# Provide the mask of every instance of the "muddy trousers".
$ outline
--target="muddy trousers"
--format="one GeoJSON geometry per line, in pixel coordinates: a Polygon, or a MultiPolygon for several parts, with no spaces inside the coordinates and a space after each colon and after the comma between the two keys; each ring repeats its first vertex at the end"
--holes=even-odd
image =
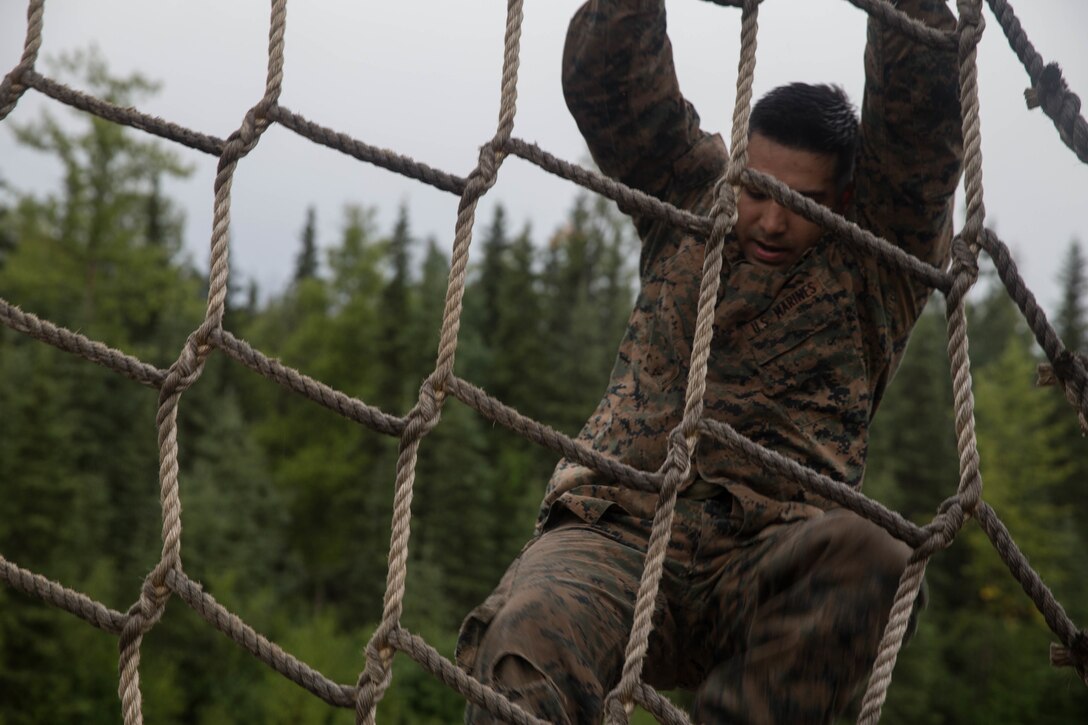
{"type": "MultiPolygon", "coordinates": [[[[721,502],[680,500],[656,610],[643,678],[658,689],[694,689],[693,722],[727,724],[828,723],[847,706],[870,669],[910,549],[878,527],[848,511],[838,510],[744,535],[721,502]]],[[[651,521],[630,516],[616,506],[591,525],[564,511],[556,523],[532,541],[508,570],[496,591],[466,619],[457,648],[459,664],[530,712],[555,723],[600,723],[605,697],[620,678],[651,521]]],[[[471,705],[466,712],[466,723],[493,723],[487,711],[471,705]]]]}

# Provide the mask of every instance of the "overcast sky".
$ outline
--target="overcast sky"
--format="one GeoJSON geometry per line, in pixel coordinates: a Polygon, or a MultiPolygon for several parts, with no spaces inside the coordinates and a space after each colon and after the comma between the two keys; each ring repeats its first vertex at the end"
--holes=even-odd
{"type": "MultiPolygon", "coordinates": [[[[283,105],[315,122],[458,175],[466,175],[475,165],[479,146],[493,135],[497,118],[506,4],[496,0],[408,0],[390,1],[308,0],[288,3],[283,105]]],[[[139,108],[199,131],[226,137],[264,92],[269,2],[254,0],[48,0],[42,58],[97,45],[116,75],[137,71],[164,84],[162,92],[139,108]]],[[[345,203],[376,206],[381,230],[389,230],[399,204],[408,204],[416,237],[433,237],[448,250],[453,237],[457,198],[315,145],[280,127],[273,127],[238,168],[233,188],[232,226],[234,275],[256,279],[265,293],[280,289],[290,276],[307,205],[318,206],[320,244],[338,240],[345,203]]],[[[1050,120],[1039,110],[1027,111],[1022,94],[1028,79],[990,12],[979,55],[985,195],[989,221],[1016,253],[1020,269],[1042,303],[1051,311],[1057,300],[1055,279],[1072,238],[1088,244],[1088,170],[1061,142],[1050,120]]],[[[865,14],[843,0],[766,0],[761,9],[755,95],[791,80],[840,83],[860,103],[865,14]]],[[[565,27],[579,0],[526,0],[515,134],[568,161],[583,161],[588,153],[562,99],[558,74],[565,27]]],[[[669,20],[681,87],[700,111],[705,129],[728,133],[736,79],[740,11],[695,0],[669,0],[669,20]]],[[[1018,0],[1015,11],[1043,59],[1060,62],[1073,90],[1088,99],[1088,3],[1083,0],[1018,0]]],[[[480,225],[487,224],[496,201],[505,205],[515,226],[531,222],[536,240],[544,241],[563,220],[577,188],[512,157],[478,211],[480,225]]],[[[196,172],[166,188],[186,212],[186,244],[197,264],[207,266],[216,159],[178,146],[196,172]]],[[[15,146],[9,129],[0,127],[0,178],[23,191],[56,189],[59,167],[47,157],[15,146]]],[[[0,71],[6,73],[19,61],[25,30],[25,2],[0,0],[0,71]]],[[[9,119],[30,122],[46,107],[66,114],[55,102],[29,90],[9,119]]]]}

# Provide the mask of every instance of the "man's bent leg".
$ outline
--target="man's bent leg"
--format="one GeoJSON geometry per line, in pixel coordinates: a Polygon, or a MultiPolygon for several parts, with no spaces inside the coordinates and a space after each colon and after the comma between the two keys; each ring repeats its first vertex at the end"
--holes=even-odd
{"type": "Polygon", "coordinates": [[[847,706],[859,683],[871,667],[910,549],[874,524],[846,510],[836,510],[806,521],[780,526],[740,556],[755,556],[746,581],[722,580],[717,594],[725,612],[739,596],[748,601],[743,615],[750,625],[745,642],[729,643],[726,658],[716,666],[700,688],[696,702],[697,723],[804,724],[828,723],[847,706]]]}
{"type": "MultiPolygon", "coordinates": [[[[513,564],[493,596],[466,619],[458,647],[460,660],[480,680],[490,685],[527,710],[551,722],[572,724],[600,721],[604,697],[619,677],[643,563],[642,553],[582,525],[563,525],[548,531],[529,546],[513,564]]],[[[494,718],[483,709],[471,704],[466,711],[466,723],[490,723],[494,718]]]]}

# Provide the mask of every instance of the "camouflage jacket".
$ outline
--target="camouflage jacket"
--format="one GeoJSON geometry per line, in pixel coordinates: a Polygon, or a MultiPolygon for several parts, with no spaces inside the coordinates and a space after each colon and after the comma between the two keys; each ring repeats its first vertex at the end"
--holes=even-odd
{"type": "MultiPolygon", "coordinates": [[[[858,488],[862,481],[870,422],[931,290],[910,276],[827,234],[786,272],[758,268],[745,260],[736,241],[726,240],[703,413],[731,425],[743,435],[814,470],[858,488]]],[[[706,214],[714,202],[714,183],[724,171],[728,153],[722,138],[701,130],[698,114],[679,92],[661,0],[593,0],[582,7],[569,25],[562,78],[567,103],[602,173],[684,209],[706,214]]],[[[927,48],[870,18],[865,56],[866,79],[853,196],[846,217],[937,267],[947,265],[951,233],[952,202],[960,171],[962,150],[955,52],[927,48]]],[[[668,434],[682,418],[705,243],[656,219],[634,218],[641,240],[640,289],[605,395],[578,437],[595,449],[642,470],[658,470],[665,458],[668,434]]],[[[697,446],[690,485],[721,484],[737,497],[754,527],[812,513],[811,507],[828,505],[705,436],[697,446]]],[[[540,521],[562,490],[561,504],[591,522],[615,502],[637,515],[652,516],[652,499],[576,464],[561,461],[551,479],[540,521]]],[[[942,0],[900,0],[899,7],[933,27],[952,28],[955,20],[942,0]]]]}

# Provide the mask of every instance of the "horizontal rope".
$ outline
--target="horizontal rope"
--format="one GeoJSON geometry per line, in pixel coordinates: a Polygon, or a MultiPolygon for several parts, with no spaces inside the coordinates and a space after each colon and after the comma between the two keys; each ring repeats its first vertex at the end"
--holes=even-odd
{"type": "Polygon", "coordinates": [[[483,707],[503,721],[520,725],[548,725],[547,721],[542,720],[530,714],[490,687],[477,680],[452,663],[424,640],[401,627],[394,627],[387,636],[388,642],[411,658],[424,669],[461,694],[469,701],[483,707]]]}
{"type": "Polygon", "coordinates": [[[654,492],[659,489],[660,475],[649,473],[621,463],[590,448],[547,426],[522,415],[512,408],[486,394],[483,390],[455,376],[451,376],[445,387],[448,392],[491,421],[498,423],[531,441],[562,454],[565,458],[593,469],[614,481],[627,483],[640,490],[654,492]]]}
{"type": "Polygon", "coordinates": [[[1081,420],[1088,419],[1088,370],[1083,358],[1072,354],[1068,351],[1020,274],[1008,246],[990,229],[985,229],[980,237],[980,245],[991,257],[1002,283],[1028,323],[1036,340],[1051,364],[1051,369],[1066,391],[1071,404],[1077,411],[1081,420]]]}
{"type": "Polygon", "coordinates": [[[885,25],[894,29],[909,38],[925,45],[939,49],[954,50],[959,46],[956,32],[939,30],[913,18],[898,9],[886,0],[847,0],[852,4],[878,20],[885,25]]]}
{"type": "Polygon", "coordinates": [[[216,137],[195,131],[171,122],[138,111],[133,108],[122,107],[83,93],[43,76],[35,71],[30,71],[24,74],[24,79],[28,86],[62,103],[90,113],[100,118],[146,132],[208,154],[217,156],[221,154],[226,142],[216,137]]]}
{"type": "Polygon", "coordinates": [[[990,7],[998,21],[1009,43],[1028,73],[1032,86],[1025,93],[1029,108],[1039,106],[1055,125],[1061,139],[1074,153],[1081,162],[1088,163],[1088,123],[1080,113],[1081,103],[1079,97],[1070,91],[1057,64],[1048,64],[1035,49],[1007,0],[988,0],[990,7]]]}
{"type": "Polygon", "coordinates": [[[66,587],[43,576],[22,568],[0,555],[0,578],[18,591],[37,598],[49,604],[66,611],[113,635],[120,634],[125,617],[123,613],[109,608],[84,594],[66,587]]]}
{"type": "Polygon", "coordinates": [[[375,407],[368,405],[263,354],[225,330],[217,330],[210,333],[209,340],[231,358],[287,389],[294,391],[348,419],[362,424],[378,432],[393,436],[400,436],[404,430],[405,419],[388,414],[375,407]]]}
{"type": "Polygon", "coordinates": [[[704,418],[700,426],[702,431],[722,443],[756,460],[767,468],[803,485],[807,490],[851,510],[885,529],[893,536],[913,547],[921,545],[928,537],[925,530],[849,486],[810,469],[783,455],[757,444],[739,433],[728,424],[704,418]]]}
{"type": "Polygon", "coordinates": [[[416,180],[444,191],[460,195],[464,192],[466,180],[462,178],[436,169],[390,150],[373,146],[357,140],[347,135],[319,125],[277,104],[269,109],[268,118],[277,122],[298,134],[316,143],[341,152],[360,160],[416,180]]]}
{"type": "Polygon", "coordinates": [[[977,508],[975,516],[980,526],[994,546],[1001,559],[1043,616],[1048,626],[1066,645],[1070,645],[1078,635],[1078,630],[1061,605],[1039,575],[1031,566],[1027,558],[1016,544],[1006,527],[989,504],[981,502],[977,508]]]}
{"type": "Polygon", "coordinates": [[[504,146],[505,150],[553,174],[611,199],[626,213],[640,215],[664,221],[678,228],[704,236],[709,234],[712,224],[710,219],[678,208],[653,196],[627,186],[608,177],[560,159],[532,144],[512,137],[504,146]]]}
{"type": "Polygon", "coordinates": [[[331,705],[348,708],[354,707],[355,687],[333,682],[316,670],[305,664],[259,633],[220,604],[199,585],[177,570],[171,570],[166,574],[165,583],[203,619],[271,668],[331,705]]]}
{"type": "Polygon", "coordinates": [[[40,318],[0,298],[0,324],[64,351],[93,362],[149,387],[159,387],[166,376],[166,371],[145,363],[135,357],[40,318]]]}
{"type": "Polygon", "coordinates": [[[753,169],[745,169],[741,175],[742,182],[747,186],[772,197],[779,203],[811,221],[839,234],[843,240],[870,251],[879,259],[910,273],[929,286],[946,293],[951,289],[952,281],[951,275],[925,263],[896,246],[809,198],[798,193],[773,177],[753,169]]]}

